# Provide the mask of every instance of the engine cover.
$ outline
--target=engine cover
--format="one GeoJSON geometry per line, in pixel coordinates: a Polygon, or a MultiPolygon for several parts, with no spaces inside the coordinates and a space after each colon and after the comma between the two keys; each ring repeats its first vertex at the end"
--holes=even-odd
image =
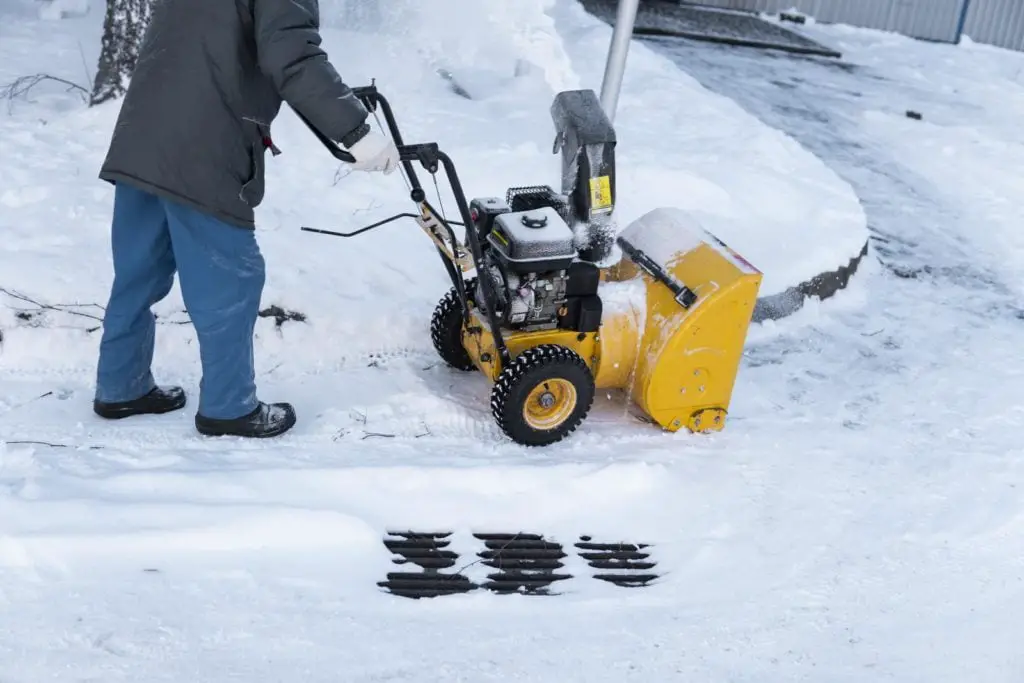
{"type": "Polygon", "coordinates": [[[520,210],[512,210],[509,202],[474,200],[474,222],[484,241],[479,280],[475,293],[477,305],[486,310],[483,283],[487,280],[494,295],[494,311],[501,327],[513,330],[571,329],[583,332],[595,332],[600,324],[601,304],[597,292],[599,272],[593,264],[579,261],[573,232],[556,204],[535,205],[539,192],[532,192],[527,202],[519,193],[519,205],[528,204],[520,210]]]}
{"type": "Polygon", "coordinates": [[[486,239],[509,271],[521,275],[535,273],[567,270],[576,256],[573,232],[554,208],[545,206],[530,210],[504,213],[495,216],[493,226],[486,239]]]}

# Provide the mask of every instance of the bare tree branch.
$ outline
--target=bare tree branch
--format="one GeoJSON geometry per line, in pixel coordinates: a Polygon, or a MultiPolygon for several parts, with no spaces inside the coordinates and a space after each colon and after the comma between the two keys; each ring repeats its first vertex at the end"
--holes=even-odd
{"type": "Polygon", "coordinates": [[[76,310],[76,308],[93,307],[99,308],[103,311],[103,307],[97,304],[89,304],[85,305],[77,304],[48,304],[40,302],[20,293],[1,287],[0,292],[16,300],[35,306],[37,310],[50,310],[62,312],[87,318],[97,321],[102,322],[103,318],[100,316],[76,310]]]}
{"type": "Polygon", "coordinates": [[[8,99],[8,114],[13,110],[14,99],[27,97],[29,91],[40,83],[46,81],[52,81],[67,86],[66,92],[80,91],[83,101],[88,101],[88,91],[85,87],[65,79],[47,74],[40,73],[33,75],[20,77],[11,83],[0,88],[0,98],[8,99]]]}

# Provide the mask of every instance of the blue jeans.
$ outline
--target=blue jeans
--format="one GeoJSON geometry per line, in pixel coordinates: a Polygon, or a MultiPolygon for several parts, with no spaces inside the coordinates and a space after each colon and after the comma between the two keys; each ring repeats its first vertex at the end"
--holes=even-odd
{"type": "Polygon", "coordinates": [[[155,339],[155,318],[150,308],[169,294],[177,271],[183,299],[197,334],[202,370],[198,413],[208,418],[227,419],[243,416],[257,407],[254,364],[253,334],[265,278],[265,263],[252,230],[225,223],[214,217],[123,184],[116,185],[112,230],[114,280],[104,319],[97,374],[96,400],[107,402],[127,401],[143,396],[156,386],[151,370],[155,339]]]}

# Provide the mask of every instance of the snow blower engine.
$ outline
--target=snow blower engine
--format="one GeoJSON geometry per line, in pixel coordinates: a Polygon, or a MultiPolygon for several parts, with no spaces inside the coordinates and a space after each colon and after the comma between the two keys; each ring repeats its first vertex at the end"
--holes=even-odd
{"type": "MultiPolygon", "coordinates": [[[[413,218],[434,243],[453,284],[435,308],[430,327],[432,342],[439,356],[454,369],[482,372],[492,383],[491,412],[501,430],[516,443],[541,447],[561,440],[576,430],[591,410],[597,389],[623,391],[652,421],[668,431],[714,432],[723,428],[763,274],[679,209],[657,208],[640,217],[615,236],[612,219],[615,203],[615,132],[592,89],[558,92],[550,111],[557,131],[553,153],[561,153],[561,191],[542,185],[509,188],[503,197],[466,198],[452,160],[434,143],[404,144],[388,101],[372,85],[352,89],[370,112],[382,111],[395,144],[417,213],[402,213],[349,233],[307,228],[302,230],[349,238],[404,217],[413,218]],[[415,161],[433,176],[443,166],[462,221],[448,220],[430,204],[416,174],[415,161]],[[622,254],[617,262],[607,263],[617,245],[622,254]],[[458,239],[453,226],[461,226],[465,238],[458,239]]],[[[351,163],[354,158],[298,114],[337,159],[351,163]]]]}

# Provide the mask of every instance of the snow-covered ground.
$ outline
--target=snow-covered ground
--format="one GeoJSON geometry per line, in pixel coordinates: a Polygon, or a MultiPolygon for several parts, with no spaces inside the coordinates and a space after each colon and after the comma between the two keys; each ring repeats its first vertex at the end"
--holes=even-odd
{"type": "MultiPolygon", "coordinates": [[[[272,161],[259,230],[269,268],[265,304],[304,312],[308,322],[259,323],[258,374],[263,398],[294,400],[301,420],[294,432],[268,443],[203,440],[192,432],[192,411],[113,425],[98,423],[89,410],[97,321],[109,282],[107,235],[111,190],[95,179],[116,107],[84,111],[75,96],[45,82],[0,114],[0,288],[0,579],[0,682],[15,681],[458,681],[789,680],[1012,681],[1023,671],[1014,616],[1024,605],[1024,508],[1020,499],[1024,379],[1019,216],[1023,55],[978,48],[929,45],[875,33],[815,27],[862,69],[835,71],[804,61],[699,47],[683,75],[659,46],[634,48],[618,117],[622,220],[663,204],[692,209],[724,239],[766,271],[766,294],[813,270],[834,268],[863,241],[865,212],[878,250],[848,292],[786,320],[753,329],[727,432],[710,437],[660,434],[630,418],[616,401],[603,401],[570,443],[530,452],[499,439],[488,412],[486,384],[438,367],[425,333],[430,311],[447,284],[436,255],[410,223],[345,241],[297,232],[300,224],[345,230],[409,207],[401,178],[344,176],[286,111],[274,136],[286,154],[272,161]],[[652,543],[661,581],[634,591],[600,583],[571,552],[562,596],[537,599],[479,593],[416,602],[386,595],[374,585],[396,567],[380,539],[386,528],[452,529],[461,567],[474,561],[473,531],[538,532],[570,545],[578,536],[652,543]],[[757,91],[766,112],[731,92],[753,115],[723,95],[730,78],[755,84],[804,78],[812,95],[791,100],[793,88],[757,91]],[[769,120],[792,138],[757,122],[773,105],[835,120],[801,127],[792,116],[769,120]],[[924,122],[903,118],[906,107],[924,112],[924,122]]],[[[547,107],[559,88],[599,85],[609,30],[570,2],[414,2],[393,18],[328,4],[327,46],[352,83],[377,78],[412,139],[437,138],[459,164],[471,196],[558,177],[547,107]],[[445,67],[478,96],[472,102],[453,93],[432,69],[445,67]],[[441,40],[427,43],[416,27],[438,31],[441,40]]],[[[0,0],[0,84],[40,71],[83,83],[98,50],[99,16],[39,22],[31,2],[0,0]]],[[[197,386],[198,357],[176,292],[161,307],[157,368],[160,379],[197,386]]],[[[478,563],[465,570],[476,581],[487,573],[478,563]]]]}

